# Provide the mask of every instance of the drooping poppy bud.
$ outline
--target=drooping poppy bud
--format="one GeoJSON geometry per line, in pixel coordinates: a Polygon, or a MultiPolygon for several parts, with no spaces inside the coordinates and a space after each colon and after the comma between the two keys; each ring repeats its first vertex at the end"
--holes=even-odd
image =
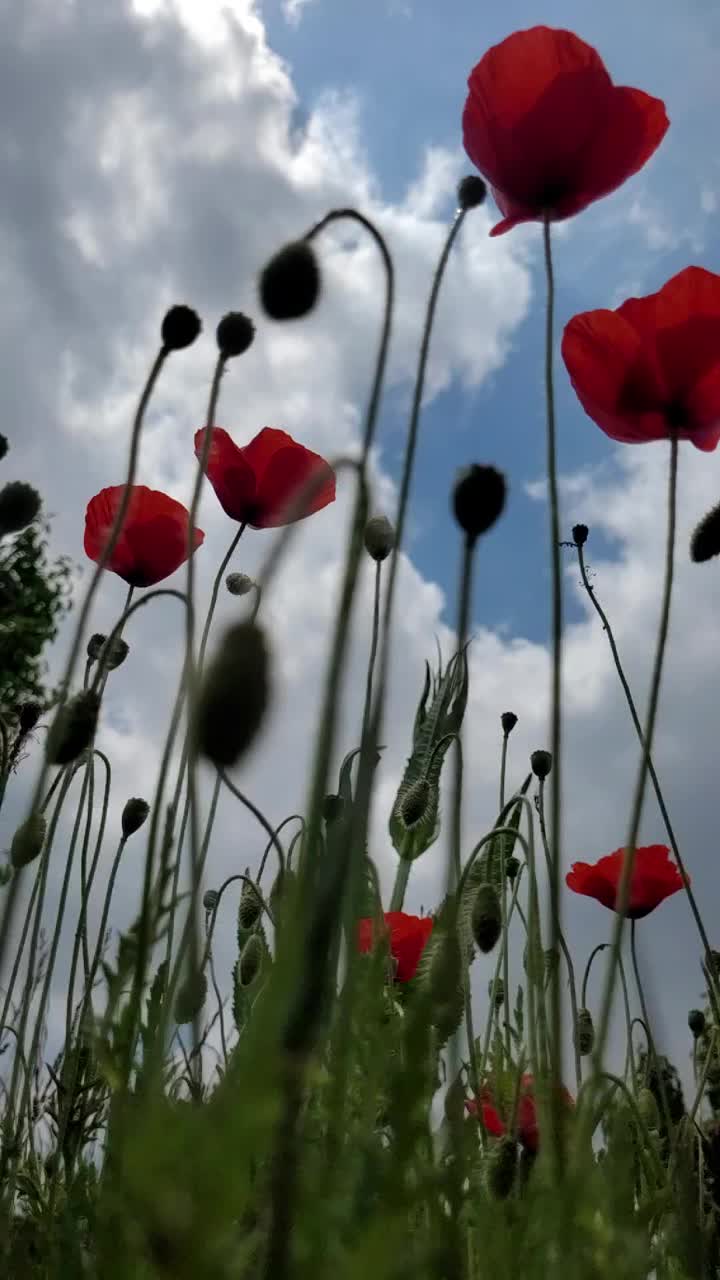
{"type": "Polygon", "coordinates": [[[102,664],[105,670],[110,671],[114,670],[123,664],[129,653],[129,644],[120,636],[112,637],[104,644],[98,659],[102,664]]]}
{"type": "Polygon", "coordinates": [[[47,823],[45,817],[38,813],[34,813],[16,830],[11,843],[10,856],[10,861],[13,867],[17,868],[25,866],[35,860],[41,854],[47,831],[47,823]]]}
{"type": "Polygon", "coordinates": [[[192,1022],[202,1009],[207,993],[207,980],[203,971],[188,975],[179,988],[176,997],[174,1012],[176,1022],[180,1025],[192,1022]]]}
{"type": "Polygon", "coordinates": [[[506,484],[504,476],[495,467],[475,464],[463,470],[459,475],[453,491],[453,509],[457,522],[471,543],[490,529],[502,513],[506,498],[506,484]]]}
{"type": "Polygon", "coordinates": [[[239,960],[239,976],[240,984],[244,987],[250,986],[258,975],[263,961],[263,945],[259,934],[255,933],[248,938],[243,947],[239,960]]]}
{"type": "Polygon", "coordinates": [[[693,1009],[688,1013],[688,1025],[691,1032],[696,1039],[705,1031],[706,1022],[705,1015],[701,1010],[693,1009]]]}
{"type": "Polygon", "coordinates": [[[126,802],[122,814],[121,823],[124,839],[128,838],[142,827],[150,812],[150,806],[143,798],[133,797],[126,802]]]}
{"type": "Polygon", "coordinates": [[[89,689],[80,692],[70,699],[61,709],[47,736],[46,743],[46,755],[50,764],[64,765],[71,763],[92,743],[97,726],[100,704],[99,694],[89,689]]]}
{"type": "Polygon", "coordinates": [[[308,241],[302,240],[289,243],[273,256],[263,269],[260,279],[260,295],[263,308],[273,320],[286,320],[300,318],[312,310],[316,303],[320,291],[321,277],[314,249],[308,241]]]}
{"type": "Polygon", "coordinates": [[[690,558],[696,563],[702,563],[707,561],[720,553],[720,503],[708,512],[695,529],[692,535],[690,545],[690,558]]]}
{"type": "Polygon", "coordinates": [[[198,749],[218,768],[228,768],[236,764],[254,740],[263,722],[269,701],[269,656],[264,634],[257,622],[243,621],[227,630],[218,651],[207,668],[194,713],[194,732],[198,749]]]}
{"type": "Polygon", "coordinates": [[[219,899],[219,894],[217,890],[209,889],[204,893],[203,900],[203,906],[206,912],[211,912],[216,909],[219,899]]]}
{"type": "Polygon", "coordinates": [[[378,564],[383,561],[389,556],[395,545],[395,530],[386,516],[378,516],[370,519],[366,525],[364,535],[364,543],[366,551],[378,564]]]}
{"type": "Polygon", "coordinates": [[[239,923],[244,930],[248,931],[253,928],[261,913],[262,908],[260,898],[252,885],[246,879],[243,884],[238,912],[239,923]]]}
{"type": "Polygon", "coordinates": [[[178,350],[186,348],[193,344],[201,330],[201,322],[199,317],[193,309],[183,304],[178,304],[171,307],[167,312],[162,322],[161,329],[162,342],[167,350],[178,350]]]}
{"type": "Polygon", "coordinates": [[[107,638],[103,633],[95,633],[89,638],[86,651],[88,659],[93,662],[97,661],[101,654],[107,638]]]}
{"type": "Polygon", "coordinates": [[[40,703],[32,701],[22,703],[18,711],[18,719],[21,736],[25,736],[34,729],[42,714],[43,709],[40,703]]]}
{"type": "Polygon", "coordinates": [[[581,1056],[586,1056],[591,1053],[594,1045],[595,1036],[593,1020],[590,1010],[586,1008],[581,1008],[578,1012],[575,1033],[575,1041],[578,1051],[581,1056]]]}
{"type": "Polygon", "coordinates": [[[511,883],[514,882],[520,869],[520,862],[518,858],[511,854],[506,860],[505,869],[507,878],[511,883]]]}
{"type": "Polygon", "coordinates": [[[500,901],[496,890],[490,882],[479,885],[472,910],[472,929],[473,937],[480,951],[486,954],[491,952],[499,939],[502,927],[502,915],[500,901]]]}
{"type": "Polygon", "coordinates": [[[0,460],[2,460],[7,454],[9,447],[8,440],[4,435],[0,434],[0,460]]]}
{"type": "Polygon", "coordinates": [[[242,312],[228,312],[220,321],[217,327],[216,334],[217,345],[222,355],[228,358],[237,357],[249,349],[253,342],[255,334],[255,327],[252,321],[242,312]]]}

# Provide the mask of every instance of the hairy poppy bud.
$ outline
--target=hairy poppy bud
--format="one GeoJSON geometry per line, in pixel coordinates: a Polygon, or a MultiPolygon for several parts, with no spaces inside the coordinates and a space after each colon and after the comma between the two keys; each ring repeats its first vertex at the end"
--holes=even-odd
{"type": "Polygon", "coordinates": [[[214,658],[207,669],[194,714],[194,733],[199,750],[219,768],[232,767],[249,748],[260,728],[266,712],[269,699],[269,657],[264,634],[256,622],[244,621],[228,629],[214,658]]]}
{"type": "Polygon", "coordinates": [[[125,640],[120,636],[116,636],[106,642],[102,649],[99,659],[105,669],[109,671],[117,669],[125,660],[129,653],[129,646],[125,640]]]}
{"type": "Polygon", "coordinates": [[[592,1052],[595,1036],[593,1020],[590,1010],[586,1008],[581,1008],[578,1012],[575,1030],[575,1041],[578,1051],[581,1056],[587,1056],[592,1052]]]}
{"type": "Polygon", "coordinates": [[[477,175],[466,175],[460,181],[457,188],[457,196],[459,207],[463,210],[468,210],[482,205],[486,198],[487,188],[482,178],[477,175]]]}
{"type": "Polygon", "coordinates": [[[21,736],[25,736],[35,727],[41,717],[43,708],[39,703],[32,701],[22,703],[18,710],[18,719],[21,736]]]}
{"type": "Polygon", "coordinates": [[[259,896],[252,885],[247,880],[244,881],[239,904],[238,917],[241,928],[247,931],[253,928],[261,913],[262,908],[259,896]]]}
{"type": "Polygon", "coordinates": [[[473,937],[480,951],[486,954],[491,952],[499,939],[502,927],[502,916],[501,907],[498,895],[493,885],[488,882],[479,886],[472,910],[471,924],[473,937]]]}
{"type": "Polygon", "coordinates": [[[248,938],[243,947],[239,959],[239,979],[242,986],[247,987],[251,985],[257,976],[262,965],[264,953],[262,941],[258,933],[254,933],[248,938]]]}
{"type": "Polygon", "coordinates": [[[386,516],[378,516],[370,519],[366,525],[364,535],[364,543],[366,551],[378,563],[384,561],[394,548],[395,542],[395,530],[386,516]]]}
{"type": "Polygon", "coordinates": [[[164,347],[168,350],[178,350],[186,348],[193,344],[201,330],[201,322],[196,312],[191,308],[183,304],[179,304],[170,308],[163,319],[161,329],[161,336],[164,347]]]}
{"type": "Polygon", "coordinates": [[[652,1091],[648,1088],[641,1088],[638,1093],[637,1098],[637,1102],[638,1112],[649,1130],[657,1130],[659,1127],[659,1113],[656,1099],[652,1091]]]}
{"type": "Polygon", "coordinates": [[[456,520],[470,542],[474,542],[478,537],[489,530],[503,511],[506,497],[506,483],[503,475],[495,467],[475,464],[460,472],[453,491],[453,507],[456,520]]]}
{"type": "Polygon", "coordinates": [[[226,578],[226,588],[231,595],[238,596],[242,596],[247,594],[252,590],[255,585],[254,580],[246,574],[238,572],[230,573],[226,578]]]}
{"type": "Polygon", "coordinates": [[[329,825],[338,820],[342,815],[344,810],[345,804],[343,797],[338,794],[329,794],[323,799],[322,812],[322,816],[326,824],[329,825]]]}
{"type": "Polygon", "coordinates": [[[196,973],[188,975],[178,990],[175,1002],[174,1014],[176,1022],[180,1025],[192,1022],[199,1013],[205,1001],[207,993],[207,980],[204,973],[201,971],[196,973]]]}
{"type": "Polygon", "coordinates": [[[252,344],[255,334],[255,327],[252,321],[242,312],[229,312],[219,322],[216,332],[216,339],[219,350],[227,358],[236,357],[244,353],[252,344]]]}
{"type": "Polygon", "coordinates": [[[496,1008],[500,1008],[504,1004],[505,994],[504,983],[502,979],[498,977],[495,981],[491,980],[488,984],[488,994],[493,1003],[496,1008]]]}
{"type": "Polygon", "coordinates": [[[505,869],[507,878],[511,883],[514,882],[520,869],[520,862],[518,858],[511,854],[506,860],[505,869]]]}
{"type": "Polygon", "coordinates": [[[36,489],[28,484],[19,481],[6,484],[0,491],[0,536],[18,532],[27,527],[37,517],[41,504],[41,499],[36,489]]]}
{"type": "Polygon", "coordinates": [[[577,547],[581,547],[586,543],[589,531],[587,526],[581,523],[580,523],[573,526],[572,531],[574,543],[577,547]]]}
{"type": "Polygon", "coordinates": [[[508,1136],[503,1136],[497,1143],[489,1155],[487,1167],[487,1181],[488,1189],[495,1199],[504,1200],[509,1196],[513,1188],[516,1176],[518,1151],[517,1144],[514,1139],[508,1136]]]}
{"type": "Polygon", "coordinates": [[[46,754],[48,761],[52,764],[64,765],[72,762],[92,743],[97,726],[100,703],[99,695],[91,690],[84,690],[73,697],[62,707],[46,738],[46,754]]]}
{"type": "Polygon", "coordinates": [[[106,641],[107,637],[100,633],[94,633],[88,641],[87,648],[87,655],[88,659],[94,662],[98,660],[106,641]]]}
{"type": "Polygon", "coordinates": [[[320,274],[314,249],[307,240],[288,243],[264,267],[260,279],[260,295],[263,308],[273,320],[286,320],[299,318],[310,312],[315,305],[320,291],[320,274]]]}
{"type": "Polygon", "coordinates": [[[530,760],[532,770],[537,779],[544,780],[549,776],[552,768],[552,757],[551,753],[545,750],[537,750],[532,753],[530,760]]]}
{"type": "Polygon", "coordinates": [[[517,724],[518,718],[513,712],[506,712],[501,714],[501,724],[505,737],[509,735],[517,724]]]}
{"type": "Polygon", "coordinates": [[[4,435],[0,434],[0,461],[4,458],[8,452],[9,446],[7,439],[4,435]]]}
{"type": "Polygon", "coordinates": [[[13,867],[23,867],[36,859],[42,850],[47,830],[47,823],[43,815],[35,813],[16,830],[11,843],[10,860],[13,867]]]}
{"type": "Polygon", "coordinates": [[[121,823],[123,835],[126,839],[140,829],[148,817],[150,809],[149,804],[142,798],[133,797],[127,801],[122,812],[121,823]]]}
{"type": "Polygon", "coordinates": [[[421,822],[426,815],[431,798],[431,785],[424,777],[413,782],[407,789],[399,805],[399,815],[402,823],[406,830],[410,831],[421,822]]]}
{"type": "Polygon", "coordinates": [[[692,534],[690,545],[690,557],[694,562],[699,563],[707,561],[720,553],[720,504],[717,504],[700,522],[692,534]]]}
{"type": "MultiPolygon", "coordinates": [[[[286,869],[279,871],[270,891],[269,902],[273,914],[276,918],[280,908],[288,893],[295,882],[296,878],[295,871],[286,869]]],[[[274,922],[277,926],[277,917],[274,922]]]]}
{"type": "Polygon", "coordinates": [[[211,912],[216,909],[219,899],[219,894],[217,890],[209,889],[204,893],[203,900],[203,906],[206,912],[211,912]]]}
{"type": "Polygon", "coordinates": [[[691,1032],[696,1039],[704,1032],[706,1023],[705,1016],[701,1010],[693,1009],[688,1013],[688,1025],[691,1032]]]}

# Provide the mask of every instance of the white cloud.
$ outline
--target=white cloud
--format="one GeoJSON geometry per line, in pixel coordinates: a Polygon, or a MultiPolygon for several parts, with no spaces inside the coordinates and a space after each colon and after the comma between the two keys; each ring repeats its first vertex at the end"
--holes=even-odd
{"type": "Polygon", "coordinates": [[[704,187],[701,192],[701,208],[703,213],[710,215],[716,212],[718,207],[718,198],[716,192],[710,188],[704,187]]]}
{"type": "Polygon", "coordinates": [[[303,16],[305,11],[311,4],[316,3],[316,0],[283,0],[282,7],[283,14],[290,25],[294,26],[298,26],[303,16]]]}

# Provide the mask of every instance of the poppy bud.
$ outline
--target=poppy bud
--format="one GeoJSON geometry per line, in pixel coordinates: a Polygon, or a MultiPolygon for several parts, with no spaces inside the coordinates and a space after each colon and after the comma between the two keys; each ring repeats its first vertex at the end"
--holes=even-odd
{"type": "Polygon", "coordinates": [[[706,561],[720,553],[720,504],[717,504],[700,522],[692,534],[690,546],[690,558],[697,563],[701,563],[706,561]]]}
{"type": "Polygon", "coordinates": [[[40,510],[41,499],[36,489],[26,483],[17,481],[6,484],[0,491],[0,537],[23,530],[34,520],[40,510]]]}
{"type": "Polygon", "coordinates": [[[192,1022],[199,1013],[205,1001],[207,993],[207,980],[204,973],[200,971],[189,975],[179,987],[176,998],[174,1011],[175,1021],[180,1025],[192,1022]]]}
{"type": "Polygon", "coordinates": [[[252,590],[255,585],[254,580],[244,573],[235,572],[230,574],[226,578],[226,586],[229,593],[235,596],[242,596],[247,594],[252,590]]]}
{"type": "Polygon", "coordinates": [[[127,801],[122,812],[121,823],[123,835],[125,839],[139,830],[147,819],[150,809],[148,803],[142,798],[133,797],[127,801]]]}
{"type": "Polygon", "coordinates": [[[395,530],[386,516],[378,516],[370,519],[365,527],[364,540],[365,549],[372,558],[378,563],[383,562],[395,547],[395,530]]]}
{"type": "Polygon", "coordinates": [[[505,867],[507,879],[512,883],[514,882],[518,874],[520,867],[520,860],[513,855],[510,855],[506,861],[505,867]]]}
{"type": "Polygon", "coordinates": [[[406,791],[399,805],[399,815],[402,823],[406,830],[410,831],[420,823],[427,814],[432,793],[430,783],[424,778],[420,778],[411,784],[406,791]]]}
{"type": "Polygon", "coordinates": [[[485,954],[490,953],[499,939],[502,927],[502,916],[501,907],[498,895],[493,885],[487,882],[480,885],[473,905],[471,921],[473,937],[479,949],[485,954]]]}
{"type": "Polygon", "coordinates": [[[194,714],[194,733],[199,750],[219,768],[232,767],[249,748],[262,724],[269,702],[269,656],[263,632],[256,622],[244,621],[228,629],[214,658],[207,669],[194,714]]]}
{"type": "Polygon", "coordinates": [[[511,733],[517,723],[518,717],[512,712],[506,712],[501,714],[501,723],[504,734],[507,736],[511,733]]]}
{"type": "Polygon", "coordinates": [[[652,1091],[648,1088],[641,1088],[638,1093],[637,1098],[637,1102],[638,1112],[649,1130],[657,1130],[659,1127],[659,1113],[656,1099],[652,1091]]]}
{"type": "Polygon", "coordinates": [[[47,828],[46,820],[42,814],[34,813],[16,830],[11,843],[10,860],[13,867],[23,867],[36,859],[40,855],[45,839],[47,828]]]}
{"type": "Polygon", "coordinates": [[[589,531],[587,526],[581,523],[580,523],[573,526],[572,531],[574,543],[577,547],[581,547],[586,543],[589,531]]]}
{"type": "Polygon", "coordinates": [[[71,763],[92,743],[97,726],[100,704],[99,695],[92,690],[84,690],[73,697],[62,707],[47,736],[46,743],[46,755],[50,764],[64,765],[71,763]]]}
{"type": "Polygon", "coordinates": [[[18,717],[20,732],[22,736],[28,735],[36,725],[41,717],[43,708],[39,703],[33,701],[29,701],[22,704],[19,708],[18,713],[18,717]]]}
{"type": "Polygon", "coordinates": [[[488,1189],[495,1199],[505,1200],[512,1191],[516,1179],[518,1150],[516,1141],[508,1136],[504,1136],[497,1143],[489,1156],[487,1166],[487,1181],[488,1189]]]}
{"type": "Polygon", "coordinates": [[[312,310],[316,303],[320,289],[320,274],[314,249],[307,240],[288,243],[264,267],[260,279],[260,295],[263,308],[273,320],[286,320],[300,318],[312,310]]]}
{"type": "Polygon", "coordinates": [[[161,334],[163,345],[168,350],[178,350],[186,348],[194,343],[201,330],[201,322],[196,312],[185,304],[179,304],[170,308],[162,321],[161,334]]]}
{"type": "Polygon", "coordinates": [[[263,960],[263,947],[261,937],[255,932],[247,940],[242,949],[239,960],[239,979],[242,986],[247,987],[251,985],[259,973],[263,960]]]}
{"type": "Polygon", "coordinates": [[[495,981],[491,980],[488,984],[488,993],[496,1008],[499,1008],[503,1005],[505,997],[504,983],[502,979],[498,977],[495,981]]]}
{"type": "Polygon", "coordinates": [[[505,504],[506,494],[506,482],[501,472],[491,466],[473,464],[459,473],[453,492],[453,508],[456,520],[470,542],[474,542],[479,536],[489,530],[501,514],[505,504]]]}
{"type": "Polygon", "coordinates": [[[468,210],[482,205],[486,198],[487,188],[482,178],[477,175],[466,175],[460,181],[457,188],[457,196],[459,207],[463,210],[468,210]]]}
{"type": "Polygon", "coordinates": [[[10,881],[12,877],[12,866],[8,863],[0,865],[0,888],[5,887],[10,881]]]}
{"type": "Polygon", "coordinates": [[[323,799],[322,812],[322,816],[326,824],[329,825],[338,820],[342,815],[345,803],[343,797],[338,794],[329,794],[323,799]]]}
{"type": "Polygon", "coordinates": [[[691,1032],[696,1039],[704,1032],[706,1023],[705,1016],[701,1010],[693,1009],[688,1013],[688,1025],[691,1032]]]}
{"type": "Polygon", "coordinates": [[[261,913],[261,903],[257,893],[251,884],[244,880],[239,904],[238,917],[241,928],[247,931],[253,928],[261,913]]]}
{"type": "Polygon", "coordinates": [[[552,754],[545,750],[537,750],[532,753],[530,760],[532,770],[537,779],[544,780],[549,776],[552,768],[552,754]]]}
{"type": "Polygon", "coordinates": [[[593,1020],[590,1010],[586,1008],[581,1008],[578,1012],[575,1030],[575,1042],[580,1056],[587,1056],[592,1052],[595,1036],[593,1020]]]}
{"type": "Polygon", "coordinates": [[[206,912],[211,912],[216,909],[219,898],[219,894],[217,890],[209,889],[204,893],[203,900],[203,906],[206,912]]]}
{"type": "Polygon", "coordinates": [[[87,645],[87,658],[93,662],[98,660],[107,638],[106,636],[100,633],[94,633],[90,638],[87,645]]]}
{"type": "Polygon", "coordinates": [[[120,636],[116,636],[108,641],[104,645],[100,656],[104,669],[109,671],[117,669],[125,660],[129,653],[129,646],[125,640],[120,636]]]}
{"type": "MultiPolygon", "coordinates": [[[[269,900],[269,904],[274,916],[276,917],[282,903],[296,878],[294,872],[286,868],[283,872],[282,868],[278,873],[270,891],[269,900]]],[[[277,917],[275,922],[277,925],[277,917]]]]}
{"type": "Polygon", "coordinates": [[[0,461],[6,456],[9,446],[7,439],[4,435],[0,434],[0,461]]]}
{"type": "Polygon", "coordinates": [[[227,358],[236,357],[243,354],[252,344],[255,334],[255,327],[252,321],[242,312],[229,312],[220,321],[216,330],[216,341],[221,354],[227,358]]]}

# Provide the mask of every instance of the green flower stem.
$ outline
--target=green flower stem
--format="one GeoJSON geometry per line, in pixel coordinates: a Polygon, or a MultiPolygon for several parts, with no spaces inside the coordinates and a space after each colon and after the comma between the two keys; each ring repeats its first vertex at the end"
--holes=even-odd
{"type": "Polygon", "coordinates": [[[83,867],[82,878],[83,884],[82,907],[76,936],[70,982],[70,993],[74,985],[74,973],[77,962],[78,933],[82,947],[85,980],[89,970],[89,955],[87,943],[87,906],[97,870],[103,845],[112,783],[112,769],[107,756],[95,747],[92,753],[101,760],[105,769],[105,783],[101,813],[93,857],[89,872],[83,867]]]}
{"type": "MultiPolygon", "coordinates": [[[[581,1059],[578,1042],[578,1008],[574,966],[562,929],[559,929],[557,937],[567,966],[573,1030],[573,1041],[576,1082],[576,1089],[579,1089],[582,1081],[582,1070],[581,1059]]],[[[551,859],[551,853],[547,837],[544,802],[544,793],[545,779],[540,779],[538,793],[538,809],[541,838],[545,855],[549,876],[552,876],[551,859]]]]}
{"type": "MultiPolygon", "coordinates": [[[[256,879],[258,886],[262,878],[269,853],[271,849],[275,846],[275,842],[284,826],[291,822],[296,820],[300,822],[301,828],[300,835],[304,834],[305,826],[305,819],[299,814],[292,814],[282,821],[275,830],[272,837],[268,842],[264,851],[256,879]]],[[[292,851],[292,846],[288,853],[286,861],[286,871],[290,866],[290,859],[292,851]]]]}
{"type": "Polygon", "coordinates": [[[645,731],[643,735],[643,751],[636,784],[622,874],[618,891],[617,918],[613,933],[611,958],[607,973],[593,1058],[594,1072],[600,1072],[608,1032],[616,972],[622,937],[637,839],[641,817],[648,770],[648,762],[652,748],[658,707],[664,656],[668,634],[674,570],[674,556],[676,521],[678,452],[678,440],[674,436],[671,440],[671,450],[668,487],[668,521],[663,594],[656,650],[651,682],[645,731]]]}
{"type": "Polygon", "coordinates": [[[618,967],[623,995],[623,1003],[626,1025],[627,1043],[625,1073],[626,1078],[629,1070],[633,1087],[636,1087],[637,1075],[633,1041],[633,1020],[631,1015],[628,986],[622,954],[620,953],[618,967]]]}
{"type": "Polygon", "coordinates": [[[643,1020],[646,1030],[649,1054],[654,1066],[660,1094],[663,1117],[667,1126],[668,1140],[671,1138],[672,1122],[667,1095],[652,1031],[638,960],[636,942],[636,920],[632,919],[630,932],[632,965],[641,1006],[643,1020]]]}
{"type": "Polygon", "coordinates": [[[373,677],[377,653],[380,615],[380,603],[382,563],[377,561],[375,567],[374,597],[371,642],[366,681],[366,689],[361,732],[361,743],[365,742],[367,736],[372,700],[373,677]]]}
{"type": "MultiPolygon", "coordinates": [[[[495,1007],[496,988],[500,978],[500,972],[503,962],[503,956],[502,952],[498,955],[490,993],[491,1013],[488,1019],[485,1030],[485,1038],[479,1068],[479,1078],[482,1083],[485,1076],[492,1035],[493,1018],[492,1013],[495,1007]]],[[[508,928],[516,909],[521,912],[518,896],[521,882],[522,873],[525,868],[521,866],[513,886],[513,890],[508,911],[508,928]]],[[[502,939],[501,946],[505,949],[508,945],[508,937],[506,933],[502,939]]],[[[505,994],[505,1000],[507,1003],[509,992],[506,987],[505,994]]],[[[507,1004],[506,1006],[506,1020],[507,1018],[507,1004]]]]}
{"type": "Polygon", "coordinates": [[[389,911],[394,912],[402,911],[403,904],[411,868],[411,863],[408,859],[400,858],[398,862],[397,870],[389,907],[389,911]]]}
{"type": "Polygon", "coordinates": [[[505,803],[506,769],[509,733],[503,733],[503,738],[501,756],[500,783],[499,792],[499,805],[501,812],[504,807],[505,803]]]}

